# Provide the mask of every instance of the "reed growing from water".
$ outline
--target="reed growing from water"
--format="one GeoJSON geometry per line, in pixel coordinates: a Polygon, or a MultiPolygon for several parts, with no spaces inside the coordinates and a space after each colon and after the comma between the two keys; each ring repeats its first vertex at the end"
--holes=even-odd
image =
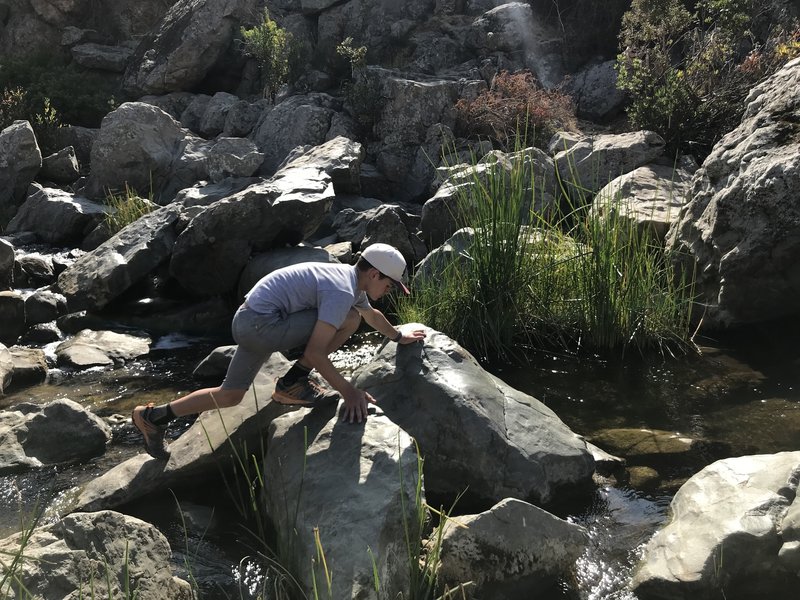
{"type": "Polygon", "coordinates": [[[459,251],[436,257],[428,269],[415,277],[410,296],[396,299],[395,309],[401,322],[419,321],[456,339],[481,360],[521,361],[528,350],[545,350],[576,354],[586,351],[610,354],[634,349],[642,353],[657,351],[665,355],[692,349],[690,325],[694,277],[680,275],[658,237],[622,215],[623,197],[609,198],[602,215],[590,211],[589,193],[575,180],[561,182],[558,199],[549,195],[524,156],[526,152],[518,147],[509,170],[498,161],[488,168],[475,168],[479,162],[473,158],[466,184],[457,187],[453,215],[460,227],[470,228],[459,235],[467,241],[459,251]]]}

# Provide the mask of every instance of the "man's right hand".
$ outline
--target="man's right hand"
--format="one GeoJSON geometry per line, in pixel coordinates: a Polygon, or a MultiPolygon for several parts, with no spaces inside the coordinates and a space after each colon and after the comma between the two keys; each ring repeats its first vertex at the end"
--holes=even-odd
{"type": "Polygon", "coordinates": [[[376,400],[368,393],[352,386],[352,390],[343,395],[344,401],[344,411],[343,420],[352,423],[356,420],[356,422],[360,423],[367,418],[368,410],[368,403],[376,403],[376,400]]]}

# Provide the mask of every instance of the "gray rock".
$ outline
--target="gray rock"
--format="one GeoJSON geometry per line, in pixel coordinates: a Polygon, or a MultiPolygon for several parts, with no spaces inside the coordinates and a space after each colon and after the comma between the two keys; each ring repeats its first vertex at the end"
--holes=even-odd
{"type": "Polygon", "coordinates": [[[57,142],[60,147],[72,147],[80,167],[88,168],[91,160],[91,150],[99,131],[99,129],[68,125],[57,129],[55,134],[57,142]]]}
{"type": "Polygon", "coordinates": [[[14,246],[9,242],[0,237],[0,291],[10,289],[13,283],[13,277],[15,258],[14,246]]]}
{"type": "Polygon", "coordinates": [[[175,242],[170,262],[170,273],[188,290],[200,296],[208,296],[225,292],[235,287],[241,271],[252,252],[287,243],[298,243],[314,232],[321,223],[333,200],[333,188],[330,177],[318,167],[295,167],[287,166],[268,181],[254,184],[241,192],[211,205],[194,217],[175,242]],[[197,264],[202,264],[204,269],[197,269],[197,264]]]}
{"type": "Polygon", "coordinates": [[[61,399],[44,405],[22,404],[0,412],[0,473],[6,474],[50,464],[61,464],[84,460],[102,454],[111,439],[111,429],[104,421],[71,400],[61,399]]]}
{"type": "Polygon", "coordinates": [[[797,566],[800,550],[797,544],[797,530],[792,528],[797,512],[796,492],[800,473],[800,452],[785,452],[772,455],[745,456],[718,461],[699,472],[684,484],[671,502],[671,521],[648,542],[632,582],[633,590],[641,600],[669,598],[718,598],[721,589],[728,596],[739,598],[793,597],[800,582],[797,566]]]}
{"type": "Polygon", "coordinates": [[[34,233],[38,239],[52,245],[79,244],[83,239],[105,216],[108,210],[107,206],[78,195],[55,188],[45,188],[33,183],[29,195],[7,227],[7,233],[27,231],[34,233]]]}
{"type": "Polygon", "coordinates": [[[80,368],[85,368],[95,366],[103,366],[120,365],[139,356],[145,355],[149,352],[151,340],[147,337],[124,334],[108,331],[94,331],[86,329],[79,332],[73,337],[61,343],[56,347],[55,351],[59,365],[80,368]]]}
{"type": "Polygon", "coordinates": [[[10,384],[12,380],[14,368],[13,358],[9,350],[4,344],[0,343],[0,397],[3,395],[10,384]]]}
{"type": "MultiPolygon", "coordinates": [[[[181,116],[190,104],[198,97],[204,97],[207,103],[210,98],[207,94],[196,94],[189,92],[172,92],[162,95],[147,95],[138,99],[139,102],[150,104],[159,108],[168,114],[177,121],[181,121],[181,116]]],[[[195,118],[199,119],[200,115],[195,118]]]]}
{"type": "Polygon", "coordinates": [[[36,292],[26,297],[24,303],[26,327],[55,320],[55,319],[66,312],[66,298],[60,294],[45,290],[37,290],[36,292]]]}
{"type": "Polygon", "coordinates": [[[123,73],[133,53],[133,49],[123,46],[116,46],[94,43],[90,43],[75,44],[71,49],[71,53],[75,63],[85,68],[112,72],[115,73],[123,73]]]}
{"type": "Polygon", "coordinates": [[[145,103],[127,102],[105,116],[98,135],[92,147],[91,156],[92,169],[84,191],[91,198],[102,198],[109,190],[117,192],[129,187],[146,197],[151,193],[157,197],[172,175],[173,163],[182,151],[186,134],[175,120],[157,107],[145,103]]]}
{"type": "Polygon", "coordinates": [[[123,89],[133,97],[192,89],[203,80],[208,73],[221,59],[242,25],[247,24],[252,16],[259,13],[253,0],[224,0],[220,2],[207,2],[203,0],[178,0],[167,12],[157,29],[141,41],[124,76],[123,89]]]}
{"type": "Polygon", "coordinates": [[[800,59],[795,59],[750,92],[741,124],[717,143],[693,179],[689,202],[668,235],[668,247],[684,256],[684,268],[697,273],[696,291],[705,307],[700,309],[705,327],[715,328],[760,322],[797,314],[800,289],[800,202],[795,191],[800,185],[800,139],[796,122],[800,115],[800,59]]]}
{"type": "Polygon", "coordinates": [[[303,96],[293,96],[263,114],[261,119],[250,134],[259,149],[265,156],[262,173],[266,175],[272,175],[295,147],[308,145],[315,146],[322,144],[326,141],[331,122],[337,103],[332,97],[325,94],[311,94],[303,96]]]}
{"type": "Polygon", "coordinates": [[[413,278],[412,285],[429,281],[438,281],[444,268],[455,260],[465,263],[471,260],[468,251],[474,240],[474,230],[470,228],[461,228],[443,243],[435,248],[417,265],[413,278]]]}
{"type": "Polygon", "coordinates": [[[573,145],[567,150],[559,152],[554,158],[558,173],[568,189],[576,196],[572,201],[579,201],[586,192],[578,192],[576,186],[580,185],[591,193],[596,193],[612,180],[652,161],[663,153],[665,141],[655,133],[650,131],[639,131],[628,133],[599,135],[593,138],[584,138],[573,145]]]}
{"type": "Polygon", "coordinates": [[[524,589],[526,598],[540,597],[553,588],[558,579],[569,576],[588,542],[588,534],[584,528],[561,519],[535,506],[519,500],[509,498],[503,500],[488,510],[476,515],[460,515],[446,522],[442,539],[440,578],[453,588],[460,583],[471,581],[473,585],[469,586],[470,595],[491,600],[503,600],[520,597],[519,590],[524,589]]]}
{"type": "Polygon", "coordinates": [[[363,238],[360,245],[362,249],[377,242],[390,244],[399,250],[405,259],[408,265],[414,265],[426,256],[427,250],[425,244],[416,234],[419,219],[413,219],[413,226],[409,226],[410,219],[404,218],[407,214],[400,206],[387,204],[375,210],[373,216],[366,222],[363,238]]]}
{"type": "Polygon", "coordinates": [[[47,376],[48,369],[44,351],[37,348],[31,348],[15,346],[9,349],[13,363],[13,383],[14,387],[18,388],[30,385],[35,385],[44,382],[47,376]]]}
{"type": "Polygon", "coordinates": [[[210,148],[207,159],[207,167],[210,181],[216,184],[226,178],[246,178],[256,173],[262,165],[264,158],[264,154],[258,151],[254,143],[248,139],[240,138],[229,138],[221,137],[216,140],[210,148]]]}
{"type": "Polygon", "coordinates": [[[42,166],[42,157],[32,128],[27,121],[17,121],[0,132],[0,226],[5,226],[16,211],[17,206],[23,201],[28,187],[42,166]]]}
{"type": "Polygon", "coordinates": [[[222,381],[236,349],[236,345],[220,346],[215,349],[196,366],[192,374],[197,379],[222,381]]]}
{"type": "Polygon", "coordinates": [[[250,134],[263,113],[271,109],[271,105],[268,100],[263,99],[252,103],[242,100],[238,101],[229,108],[227,112],[223,129],[220,135],[227,137],[244,137],[250,134]]]}
{"type": "Polygon", "coordinates": [[[10,345],[14,344],[25,329],[25,319],[24,300],[22,295],[13,291],[2,291],[0,294],[0,344],[6,344],[10,345]]]}
{"type": "Polygon", "coordinates": [[[334,404],[311,411],[305,409],[276,418],[270,425],[264,464],[265,477],[283,484],[265,488],[265,506],[278,530],[278,538],[294,549],[293,563],[308,566],[300,569],[300,580],[307,592],[312,589],[312,572],[319,581],[321,571],[312,566],[312,558],[316,556],[315,535],[319,536],[329,571],[341,574],[333,577],[331,598],[379,598],[374,588],[373,559],[386,597],[404,597],[410,594],[403,522],[411,523],[415,517],[415,495],[418,475],[415,445],[410,436],[383,415],[373,414],[361,425],[341,424],[341,415],[334,404]]]}
{"type": "Polygon", "coordinates": [[[201,120],[205,114],[212,97],[206,94],[196,94],[191,100],[181,113],[178,119],[183,127],[199,134],[201,120]]]}
{"type": "Polygon", "coordinates": [[[216,92],[206,105],[206,109],[200,121],[199,126],[198,133],[204,137],[209,138],[213,138],[223,131],[227,119],[227,115],[233,106],[239,102],[239,98],[232,94],[225,92],[216,92]]]}
{"type": "Polygon", "coordinates": [[[166,538],[154,526],[133,517],[110,511],[70,514],[57,522],[38,527],[23,541],[27,531],[0,540],[0,554],[14,556],[23,545],[27,560],[21,561],[18,575],[28,589],[35,589],[41,598],[71,598],[89,587],[101,598],[123,598],[130,593],[149,600],[188,600],[193,596],[191,586],[186,582],[172,575],[170,564],[172,553],[166,538]]]}
{"type": "Polygon", "coordinates": [[[92,251],[81,256],[58,277],[58,288],[66,297],[71,310],[78,310],[86,308],[97,309],[102,308],[136,283],[170,256],[177,236],[175,227],[180,215],[180,209],[172,206],[167,206],[152,212],[132,223],[92,251]]]}
{"type": "Polygon", "coordinates": [[[75,150],[72,146],[68,146],[44,158],[41,170],[39,174],[39,178],[59,184],[68,184],[77,181],[80,176],[79,165],[75,150]]]}
{"type": "Polygon", "coordinates": [[[594,470],[594,462],[584,442],[563,423],[551,410],[534,398],[509,387],[483,370],[469,353],[444,334],[428,329],[425,342],[401,346],[390,342],[380,349],[373,361],[358,370],[353,377],[354,384],[377,399],[386,415],[415,438],[425,459],[425,481],[428,492],[458,493],[467,488],[475,497],[496,501],[511,496],[541,504],[552,502],[570,488],[589,484],[594,470]]]}
{"type": "Polygon", "coordinates": [[[671,224],[678,219],[681,209],[689,199],[688,195],[692,174],[682,169],[656,164],[640,167],[613,180],[601,189],[593,200],[591,214],[598,216],[607,216],[615,213],[622,221],[631,223],[635,230],[644,233],[654,234],[656,239],[663,241],[671,224]]]}
{"type": "Polygon", "coordinates": [[[360,194],[360,171],[365,152],[362,144],[340,136],[325,142],[317,146],[305,149],[301,153],[293,154],[284,166],[289,166],[300,168],[307,166],[313,166],[321,169],[330,175],[336,194],[360,194]]]}
{"type": "Polygon", "coordinates": [[[587,66],[571,76],[566,90],[574,99],[579,117],[596,122],[610,119],[620,113],[625,101],[625,94],[617,88],[617,74],[614,59],[587,66]]]}

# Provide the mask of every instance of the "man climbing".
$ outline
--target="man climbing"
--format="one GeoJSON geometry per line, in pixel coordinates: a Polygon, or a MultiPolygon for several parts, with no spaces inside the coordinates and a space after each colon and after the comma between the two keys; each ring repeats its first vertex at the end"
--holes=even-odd
{"type": "Polygon", "coordinates": [[[290,350],[304,346],[304,352],[283,377],[277,379],[272,399],[281,404],[309,406],[338,394],[344,399],[344,419],[350,422],[366,420],[368,403],[376,401],[370,394],[353,386],[331,363],[329,355],[341,346],[359,327],[362,318],[374,329],[397,343],[409,344],[425,338],[424,330],[403,331],[391,325],[382,312],[372,307],[369,301],[379,299],[396,287],[408,294],[409,290],[402,281],[406,268],[406,261],[398,250],[388,244],[376,243],[366,248],[355,265],[319,263],[303,263],[279,269],[260,279],[248,293],[233,318],[232,335],[238,345],[221,386],[194,391],[167,404],[156,406],[137,406],[132,413],[132,422],[143,435],[146,451],[156,459],[168,460],[169,452],[164,436],[167,425],[174,418],[239,404],[260,368],[273,352],[290,350]],[[327,389],[313,378],[313,369],[334,389],[327,389]]]}

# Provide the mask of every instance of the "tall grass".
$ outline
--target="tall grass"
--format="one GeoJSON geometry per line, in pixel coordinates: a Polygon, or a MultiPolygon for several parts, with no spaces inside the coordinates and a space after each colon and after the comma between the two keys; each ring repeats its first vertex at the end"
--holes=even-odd
{"type": "MultiPolygon", "coordinates": [[[[655,351],[668,354],[691,349],[690,324],[694,277],[680,276],[656,236],[621,215],[621,210],[609,210],[601,215],[590,213],[586,189],[577,181],[562,181],[559,199],[549,198],[518,147],[510,172],[497,163],[491,168],[476,170],[474,157],[468,185],[459,185],[453,214],[460,226],[471,228],[471,240],[461,252],[438,256],[424,276],[415,277],[411,296],[396,299],[395,308],[401,321],[420,321],[453,337],[483,360],[520,361],[531,348],[574,354],[583,351],[624,354],[631,347],[642,353],[655,351]]],[[[618,196],[609,200],[610,204],[625,202],[618,196]]]]}
{"type": "Polygon", "coordinates": [[[104,224],[109,233],[113,235],[121,230],[126,226],[154,210],[155,205],[150,199],[142,198],[132,189],[126,184],[125,191],[118,193],[109,193],[105,200],[105,204],[111,208],[104,218],[104,224]]]}

